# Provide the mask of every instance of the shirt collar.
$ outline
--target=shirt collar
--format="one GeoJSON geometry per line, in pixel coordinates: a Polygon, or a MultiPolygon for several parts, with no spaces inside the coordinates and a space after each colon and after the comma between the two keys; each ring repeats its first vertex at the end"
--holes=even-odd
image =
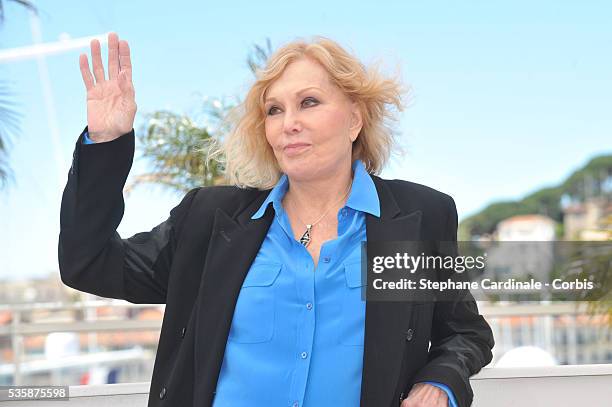
{"type": "MultiPolygon", "coordinates": [[[[361,160],[355,160],[352,165],[352,169],[354,172],[351,190],[345,206],[349,207],[355,210],[369,213],[380,218],[380,204],[376,188],[372,179],[365,169],[365,166],[361,160]]],[[[263,203],[250,219],[257,219],[262,216],[271,202],[277,215],[282,212],[282,207],[281,202],[289,186],[289,181],[287,175],[283,173],[281,177],[273,189],[272,189],[263,203]]]]}

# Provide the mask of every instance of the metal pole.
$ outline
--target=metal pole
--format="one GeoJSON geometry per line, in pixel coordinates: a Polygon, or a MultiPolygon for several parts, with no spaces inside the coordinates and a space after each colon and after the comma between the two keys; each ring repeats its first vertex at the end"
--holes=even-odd
{"type": "Polygon", "coordinates": [[[21,366],[21,362],[23,357],[23,336],[19,332],[19,328],[21,320],[21,311],[15,309],[12,313],[12,323],[13,331],[11,334],[13,351],[14,355],[14,362],[15,368],[14,372],[13,385],[17,386],[22,384],[21,366]]]}
{"type": "Polygon", "coordinates": [[[60,54],[65,52],[82,48],[88,48],[92,39],[98,39],[102,45],[106,43],[108,33],[98,35],[62,40],[50,43],[42,43],[40,42],[33,45],[0,50],[0,63],[31,59],[38,57],[40,55],[49,55],[60,54]]]}

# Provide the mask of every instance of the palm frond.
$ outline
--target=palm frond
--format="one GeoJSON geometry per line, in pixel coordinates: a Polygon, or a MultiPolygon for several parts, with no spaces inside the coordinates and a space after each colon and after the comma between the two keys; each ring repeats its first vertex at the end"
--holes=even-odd
{"type": "Polygon", "coordinates": [[[199,186],[217,184],[223,173],[223,167],[218,160],[207,159],[208,142],[214,137],[206,127],[198,126],[191,117],[167,111],[158,111],[148,115],[142,130],[138,132],[139,150],[142,158],[148,161],[151,171],[132,178],[126,189],[128,193],[140,184],[153,183],[165,186],[182,193],[199,186]]]}
{"type": "MultiPolygon", "coordinates": [[[[8,164],[8,144],[11,134],[16,134],[19,128],[19,115],[14,109],[9,97],[8,86],[0,82],[0,190],[4,189],[10,179],[14,179],[8,164]]],[[[27,0],[9,0],[27,9],[36,14],[39,12],[31,1],[27,0]]],[[[5,21],[5,11],[4,2],[0,0],[0,25],[5,21]]]]}
{"type": "MultiPolygon", "coordinates": [[[[218,185],[226,183],[224,157],[211,155],[210,151],[215,151],[215,144],[222,142],[225,136],[229,134],[231,121],[238,112],[235,108],[242,106],[240,97],[235,97],[235,102],[228,102],[226,98],[214,99],[204,97],[198,112],[189,116],[162,110],[147,115],[145,124],[137,134],[141,156],[152,167],[149,172],[133,177],[123,192],[130,193],[136,186],[147,183],[158,184],[184,193],[195,187],[206,185],[218,185]]],[[[272,52],[271,40],[267,38],[265,46],[255,44],[247,59],[247,63],[254,74],[265,65],[272,52]]]]}
{"type": "Polygon", "coordinates": [[[257,70],[261,69],[265,66],[267,61],[272,54],[272,48],[270,39],[266,37],[266,47],[257,44],[253,44],[253,50],[247,57],[247,64],[252,73],[256,74],[257,70]]]}
{"type": "MultiPolygon", "coordinates": [[[[22,6],[35,13],[39,12],[38,11],[37,9],[31,1],[25,0],[9,0],[22,6]]],[[[4,14],[4,5],[2,0],[0,0],[0,23],[4,22],[5,15],[4,14]]]]}
{"type": "Polygon", "coordinates": [[[0,190],[7,186],[9,179],[13,179],[11,170],[10,170],[8,162],[8,150],[12,135],[18,134],[21,115],[14,108],[15,104],[10,99],[10,94],[8,87],[5,83],[0,83],[0,190]]]}

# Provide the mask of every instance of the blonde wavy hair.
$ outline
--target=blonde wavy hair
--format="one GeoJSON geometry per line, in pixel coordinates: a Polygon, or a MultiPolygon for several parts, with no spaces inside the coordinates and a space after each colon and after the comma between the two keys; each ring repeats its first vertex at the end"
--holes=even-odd
{"type": "Polygon", "coordinates": [[[320,36],[316,36],[310,41],[299,39],[284,45],[271,55],[265,67],[256,71],[256,80],[249,90],[244,101],[230,111],[225,120],[230,130],[224,140],[209,150],[207,161],[212,157],[223,163],[225,168],[225,176],[229,184],[244,188],[270,189],[276,184],[282,173],[272,150],[266,139],[265,130],[266,112],[264,108],[265,93],[275,80],[281,76],[287,66],[292,62],[305,57],[317,62],[326,69],[333,83],[339,87],[351,100],[356,101],[362,114],[363,126],[352,147],[352,160],[361,159],[369,173],[379,174],[388,161],[392,152],[398,148],[395,141],[395,132],[391,124],[396,120],[395,113],[389,108],[395,106],[399,112],[403,110],[401,96],[409,89],[404,89],[397,78],[385,78],[374,68],[367,68],[333,40],[320,36]]]}

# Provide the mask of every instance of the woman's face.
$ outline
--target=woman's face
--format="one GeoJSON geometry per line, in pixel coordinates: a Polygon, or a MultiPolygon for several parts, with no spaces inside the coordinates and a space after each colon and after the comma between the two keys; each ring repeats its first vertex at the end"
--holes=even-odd
{"type": "Polygon", "coordinates": [[[307,58],[302,58],[289,64],[279,78],[271,84],[265,95],[265,129],[267,141],[273,149],[276,158],[282,171],[292,179],[304,181],[320,179],[330,175],[351,163],[352,142],[356,139],[362,126],[361,115],[357,106],[337,87],[332,83],[325,69],[319,63],[307,58]]]}

